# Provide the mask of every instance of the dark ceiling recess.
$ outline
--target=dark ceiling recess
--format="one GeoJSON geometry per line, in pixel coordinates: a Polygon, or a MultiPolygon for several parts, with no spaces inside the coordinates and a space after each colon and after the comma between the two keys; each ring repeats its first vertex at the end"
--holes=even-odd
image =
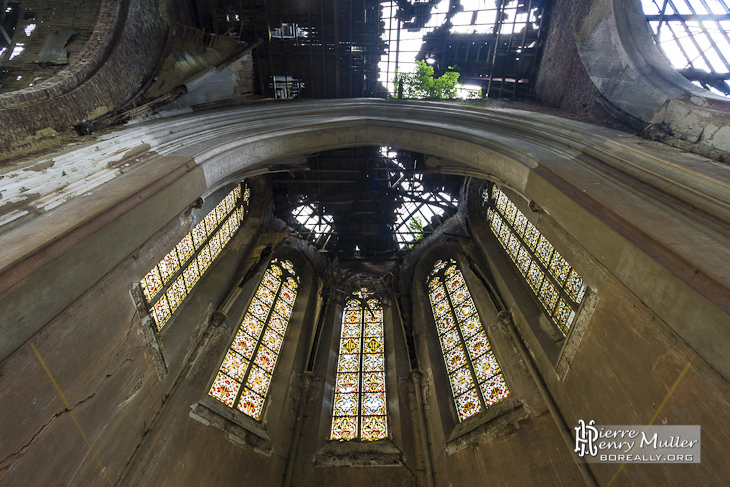
{"type": "Polygon", "coordinates": [[[393,83],[396,64],[404,70],[417,59],[426,61],[434,67],[436,77],[454,69],[461,74],[460,82],[481,89],[484,97],[530,97],[544,37],[543,26],[548,0],[191,0],[190,14],[198,28],[219,36],[232,36],[251,45],[260,39],[264,43],[253,51],[257,93],[268,98],[316,98],[387,97],[385,82],[393,83]]]}
{"type": "Polygon", "coordinates": [[[322,152],[308,157],[306,167],[273,175],[275,214],[322,252],[344,259],[396,259],[433,231],[446,219],[456,213],[464,177],[439,174],[436,170],[427,168],[423,154],[382,147],[356,147],[322,152]]]}
{"type": "Polygon", "coordinates": [[[261,38],[265,43],[252,52],[256,68],[258,92],[268,98],[340,98],[385,96],[384,92],[377,94],[377,65],[386,49],[385,43],[380,38],[382,28],[379,21],[379,0],[312,0],[304,1],[282,0],[193,0],[191,11],[199,28],[211,31],[219,35],[234,35],[251,45],[261,38]]]}

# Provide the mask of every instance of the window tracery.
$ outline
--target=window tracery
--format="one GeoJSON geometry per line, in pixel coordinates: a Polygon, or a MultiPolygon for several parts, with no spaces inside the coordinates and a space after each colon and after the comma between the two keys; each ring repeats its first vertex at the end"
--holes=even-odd
{"type": "Polygon", "coordinates": [[[208,394],[230,408],[234,408],[259,421],[282,345],[297,294],[299,279],[292,263],[287,260],[274,259],[266,270],[246,313],[228,350],[208,394]]]}
{"type": "Polygon", "coordinates": [[[358,439],[368,441],[384,439],[388,436],[385,379],[385,366],[383,324],[383,310],[381,300],[365,288],[362,289],[347,299],[343,314],[332,417],[331,439],[344,441],[358,439]]]}
{"type": "Polygon", "coordinates": [[[246,214],[250,197],[250,188],[244,183],[238,185],[185,236],[158,264],[154,266],[140,282],[149,314],[153,317],[157,331],[161,330],[207,270],[238,229],[246,214]]]}
{"type": "Polygon", "coordinates": [[[498,187],[491,185],[491,191],[489,186],[485,186],[482,191],[483,204],[487,205],[487,217],[493,232],[527,282],[533,293],[564,336],[566,336],[575,318],[577,311],[586,291],[586,285],[581,277],[553,246],[498,187]]]}
{"type": "Polygon", "coordinates": [[[730,4],[725,0],[642,0],[641,4],[651,29],[652,37],[670,62],[681,74],[695,83],[720,95],[730,96],[730,9],[730,4]]]}
{"type": "Polygon", "coordinates": [[[465,420],[510,396],[510,392],[498,362],[494,354],[463,276],[455,261],[438,260],[428,279],[428,291],[444,360],[451,385],[454,401],[460,422],[465,420]]]}

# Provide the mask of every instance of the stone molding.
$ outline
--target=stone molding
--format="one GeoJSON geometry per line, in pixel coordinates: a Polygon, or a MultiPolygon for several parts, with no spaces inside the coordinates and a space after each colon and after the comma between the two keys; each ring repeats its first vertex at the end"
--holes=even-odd
{"type": "Polygon", "coordinates": [[[699,152],[714,158],[730,160],[730,100],[714,94],[695,85],[681,75],[669,62],[654,43],[639,0],[593,0],[588,15],[576,26],[575,39],[581,60],[593,82],[607,100],[624,112],[647,124],[646,135],[652,137],[658,132],[667,137],[680,139],[700,146],[699,152]]]}
{"type": "MultiPolygon", "coordinates": [[[[663,145],[610,130],[551,116],[508,109],[470,109],[447,103],[413,102],[354,99],[304,102],[266,102],[177,115],[133,124],[81,150],[93,161],[94,145],[113,146],[122,153],[145,144],[162,159],[151,158],[94,183],[92,176],[85,190],[97,197],[100,214],[121,209],[117,204],[130,198],[154,177],[163,182],[152,161],[180,161],[193,159],[197,181],[174,195],[181,208],[231,181],[269,172],[269,166],[289,157],[335,148],[362,145],[391,145],[440,157],[441,172],[487,178],[512,189],[537,205],[723,375],[730,378],[730,366],[725,359],[730,351],[730,275],[726,272],[730,256],[730,167],[663,145]]],[[[87,228],[84,223],[100,216],[87,211],[67,212],[86,198],[86,192],[34,216],[30,211],[21,223],[0,228],[0,237],[9,250],[0,269],[0,283],[7,282],[9,270],[43,256],[43,262],[13,282],[36,280],[25,292],[30,300],[34,293],[47,293],[48,271],[72,250],[54,244],[87,228]]],[[[19,332],[12,314],[6,314],[8,324],[1,330],[8,354],[29,337],[19,332]]],[[[24,326],[40,331],[52,316],[39,310],[23,308],[24,326]]],[[[20,171],[12,185],[23,184],[23,179],[33,176],[42,193],[44,179],[54,179],[47,171],[20,171]]],[[[128,232],[124,248],[138,248],[153,232],[128,232]]],[[[78,236],[80,243],[111,231],[111,221],[94,229],[94,235],[78,236]]],[[[0,296],[0,306],[6,307],[17,285],[0,296]]],[[[70,295],[52,307],[59,312],[74,300],[70,295]]],[[[55,186],[52,193],[61,194],[69,188],[55,186]]],[[[98,273],[122,258],[89,272],[98,273]]],[[[89,277],[89,286],[99,279],[89,277]]]]}

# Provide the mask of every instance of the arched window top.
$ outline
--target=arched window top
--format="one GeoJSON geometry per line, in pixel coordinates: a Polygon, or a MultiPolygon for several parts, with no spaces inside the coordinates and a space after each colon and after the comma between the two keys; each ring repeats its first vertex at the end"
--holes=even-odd
{"type": "Polygon", "coordinates": [[[428,291],[437,330],[459,420],[463,421],[509,397],[510,393],[499,364],[493,352],[477,310],[463,276],[454,259],[437,261],[428,279],[428,291]]]}
{"type": "Polygon", "coordinates": [[[365,441],[383,440],[388,436],[385,379],[385,366],[383,320],[383,310],[381,298],[366,288],[362,288],[346,299],[342,320],[332,417],[331,439],[344,441],[358,439],[365,441]]]}
{"type": "Polygon", "coordinates": [[[230,408],[235,408],[259,422],[263,408],[297,294],[299,279],[291,262],[287,260],[274,259],[264,274],[260,283],[216,376],[208,394],[230,408]]]}
{"type": "Polygon", "coordinates": [[[652,36],[660,49],[674,67],[684,76],[696,84],[722,96],[730,96],[730,11],[727,0],[641,0],[642,7],[651,28],[652,36]]]}

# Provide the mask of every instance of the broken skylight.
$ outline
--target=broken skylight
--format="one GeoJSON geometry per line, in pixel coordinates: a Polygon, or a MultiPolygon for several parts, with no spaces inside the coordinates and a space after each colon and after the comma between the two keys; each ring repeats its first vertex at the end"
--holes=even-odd
{"type": "Polygon", "coordinates": [[[670,2],[663,0],[642,0],[642,6],[656,43],[673,66],[684,76],[694,83],[722,96],[730,96],[730,3],[726,0],[677,0],[670,2]]]}
{"type": "MultiPolygon", "coordinates": [[[[425,189],[423,182],[424,175],[420,173],[394,170],[391,174],[396,178],[393,188],[404,202],[396,209],[396,218],[393,228],[393,233],[396,239],[399,249],[408,249],[423,238],[425,234],[439,226],[445,218],[447,210],[455,210],[458,205],[458,200],[450,194],[444,191],[429,191],[425,189]]],[[[395,166],[406,169],[397,159],[397,151],[389,147],[381,147],[381,154],[392,161],[395,166]]]]}
{"type": "Polygon", "coordinates": [[[321,251],[335,253],[341,258],[391,259],[412,248],[457,211],[459,191],[463,183],[463,177],[439,174],[438,170],[425,166],[426,155],[392,148],[371,146],[330,150],[309,156],[305,167],[273,175],[275,213],[303,238],[309,241],[321,251]]]}
{"type": "Polygon", "coordinates": [[[322,211],[310,204],[306,204],[292,209],[293,224],[299,228],[295,228],[301,236],[311,241],[316,245],[320,245],[324,248],[327,244],[334,231],[332,226],[334,222],[332,216],[326,214],[322,211]]]}
{"type": "MultiPolygon", "coordinates": [[[[428,2],[387,0],[381,3],[385,28],[381,38],[390,47],[379,63],[379,81],[384,84],[391,95],[396,95],[397,88],[394,84],[395,72],[414,72],[417,60],[424,60],[434,67],[436,76],[453,69],[461,74],[460,81],[471,89],[483,89],[485,96],[492,85],[491,79],[496,80],[499,92],[492,92],[491,96],[503,96],[503,86],[510,85],[504,96],[518,94],[517,84],[521,84],[519,94],[525,94],[531,78],[531,70],[537,59],[537,49],[545,2],[541,0],[437,0],[428,2]]],[[[462,89],[459,97],[466,97],[468,93],[462,89]]]]}

